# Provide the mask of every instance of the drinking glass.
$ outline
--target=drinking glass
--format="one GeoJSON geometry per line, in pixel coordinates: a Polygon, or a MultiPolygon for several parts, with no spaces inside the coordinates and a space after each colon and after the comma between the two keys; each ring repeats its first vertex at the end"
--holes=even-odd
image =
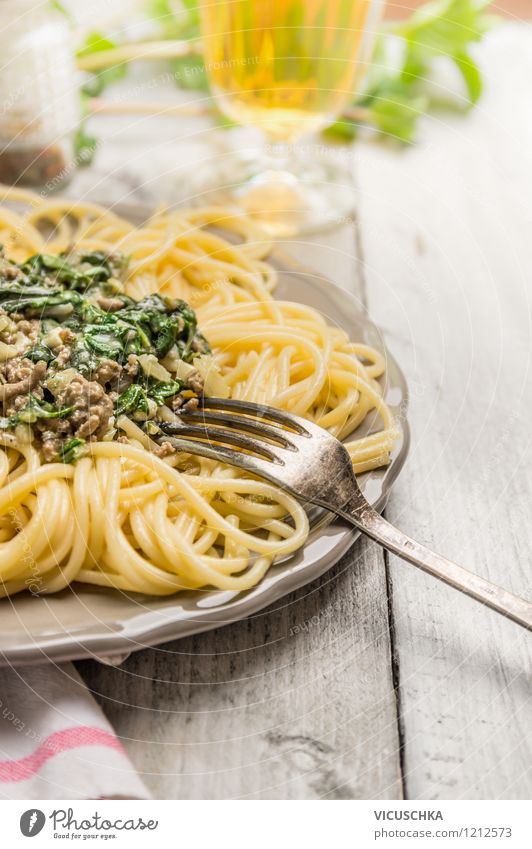
{"type": "Polygon", "coordinates": [[[205,64],[213,93],[222,112],[237,124],[260,128],[267,143],[259,150],[248,150],[232,156],[216,166],[207,167],[196,195],[203,201],[236,202],[254,216],[275,236],[317,229],[341,219],[352,211],[354,195],[351,174],[342,162],[342,154],[317,143],[302,144],[301,137],[322,129],[332,122],[352,99],[362,80],[369,61],[382,6],[381,0],[201,0],[200,7],[205,64]]]}

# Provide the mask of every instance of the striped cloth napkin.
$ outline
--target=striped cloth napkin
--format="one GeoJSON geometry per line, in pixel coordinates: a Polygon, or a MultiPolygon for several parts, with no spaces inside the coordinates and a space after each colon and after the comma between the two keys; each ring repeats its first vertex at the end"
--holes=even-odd
{"type": "Polygon", "coordinates": [[[72,664],[66,663],[59,666],[50,664],[34,667],[0,668],[0,799],[92,799],[118,798],[148,799],[150,795],[131,763],[116,735],[72,664]]]}

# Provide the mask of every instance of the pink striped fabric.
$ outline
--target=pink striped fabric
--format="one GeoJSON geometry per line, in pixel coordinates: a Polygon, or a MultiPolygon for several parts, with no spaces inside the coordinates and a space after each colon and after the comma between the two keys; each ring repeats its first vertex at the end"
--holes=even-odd
{"type": "Polygon", "coordinates": [[[79,726],[58,731],[50,735],[28,756],[15,760],[0,761],[0,782],[4,783],[9,782],[23,781],[30,778],[52,757],[64,751],[84,746],[107,746],[125,754],[122,746],[114,735],[98,727],[84,726],[79,726]]]}
{"type": "Polygon", "coordinates": [[[131,762],[119,738],[72,663],[43,665],[17,668],[0,666],[0,799],[146,799],[151,795],[131,762]]]}

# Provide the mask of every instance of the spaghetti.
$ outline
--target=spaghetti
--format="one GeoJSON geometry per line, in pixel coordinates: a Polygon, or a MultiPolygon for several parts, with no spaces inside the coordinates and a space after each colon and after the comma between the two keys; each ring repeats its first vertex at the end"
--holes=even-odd
{"type": "MultiPolygon", "coordinates": [[[[241,591],[256,585],[275,559],[292,553],[304,544],[310,530],[307,515],[296,499],[272,485],[229,466],[192,455],[161,454],[148,429],[126,412],[116,417],[112,433],[89,442],[73,462],[47,461],[39,444],[20,426],[12,433],[0,432],[0,594],[10,595],[26,589],[40,593],[55,593],[74,581],[154,595],[171,594],[183,589],[212,588],[241,591]]],[[[276,270],[265,261],[270,246],[252,221],[219,208],[161,211],[140,227],[97,205],[45,199],[17,189],[5,189],[3,195],[8,204],[0,207],[0,240],[9,259],[22,264],[33,254],[58,255],[71,250],[130,256],[124,291],[136,301],[155,295],[185,300],[196,312],[200,328],[214,352],[191,360],[202,372],[207,393],[275,406],[309,418],[342,439],[353,433],[373,410],[381,418],[381,430],[346,443],[357,474],[386,464],[397,435],[396,423],[384,401],[378,379],[385,370],[384,356],[370,347],[350,341],[344,331],[330,326],[320,314],[304,305],[274,299],[276,270]],[[239,239],[237,245],[220,235],[215,227],[239,239]]],[[[170,418],[178,413],[162,403],[158,414],[170,418]]],[[[164,361],[180,377],[183,364],[164,361]]]]}

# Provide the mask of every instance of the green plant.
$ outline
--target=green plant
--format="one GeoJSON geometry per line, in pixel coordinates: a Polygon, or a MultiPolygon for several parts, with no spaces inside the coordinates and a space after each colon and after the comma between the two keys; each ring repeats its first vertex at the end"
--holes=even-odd
{"type": "MultiPolygon", "coordinates": [[[[406,143],[413,141],[420,117],[431,109],[442,105],[443,98],[430,79],[437,62],[449,63],[457,69],[463,80],[466,97],[459,100],[447,97],[445,104],[469,108],[477,102],[482,92],[481,72],[472,55],[471,47],[480,40],[497,19],[486,11],[492,0],[432,0],[419,8],[407,21],[385,26],[378,38],[372,63],[362,92],[345,111],[343,115],[325,131],[329,138],[337,140],[353,140],[361,126],[368,126],[381,135],[406,143]]],[[[89,74],[83,90],[85,98],[99,96],[106,87],[123,78],[130,62],[140,59],[164,57],[177,84],[182,88],[207,89],[208,83],[202,58],[198,51],[199,21],[198,0],[183,0],[178,8],[171,0],[149,0],[142,9],[159,41],[118,44],[99,32],[89,33],[77,54],[80,67],[88,70],[89,74]]],[[[96,144],[82,129],[79,137],[80,147],[86,148],[86,162],[96,144]]],[[[219,114],[219,123],[228,125],[219,114]]]]}

